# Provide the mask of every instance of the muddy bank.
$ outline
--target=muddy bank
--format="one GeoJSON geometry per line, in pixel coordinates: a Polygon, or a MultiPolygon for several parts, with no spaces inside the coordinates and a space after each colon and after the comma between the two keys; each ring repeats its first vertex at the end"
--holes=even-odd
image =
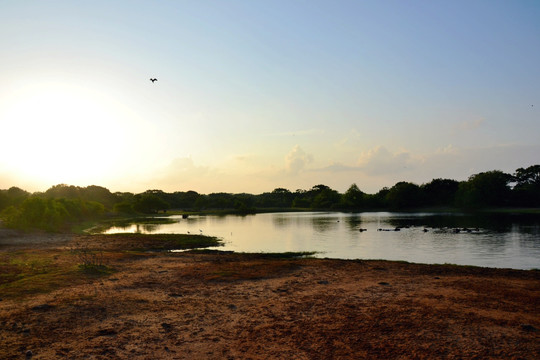
{"type": "Polygon", "coordinates": [[[75,236],[71,234],[60,234],[41,232],[27,232],[4,228],[0,227],[0,251],[5,250],[9,250],[19,248],[48,248],[69,243],[75,236]]]}
{"type": "Polygon", "coordinates": [[[59,288],[51,292],[19,298],[4,298],[0,303],[0,359],[21,359],[28,355],[35,359],[75,358],[79,359],[146,358],[173,359],[467,359],[475,358],[540,359],[540,272],[451,266],[423,265],[384,261],[350,261],[315,259],[266,259],[256,255],[172,253],[154,253],[108,258],[116,272],[102,277],[88,277],[84,282],[59,288]]]}

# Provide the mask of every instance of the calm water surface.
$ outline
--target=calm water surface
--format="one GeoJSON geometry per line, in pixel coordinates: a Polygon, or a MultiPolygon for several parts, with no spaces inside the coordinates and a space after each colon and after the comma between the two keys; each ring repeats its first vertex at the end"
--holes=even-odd
{"type": "Polygon", "coordinates": [[[153,233],[186,233],[211,235],[222,239],[225,246],[219,249],[248,252],[318,251],[318,257],[348,259],[382,259],[426,263],[449,263],[492,267],[525,269],[540,268],[540,220],[538,216],[487,215],[483,216],[471,216],[460,214],[400,213],[383,212],[354,214],[330,212],[272,213],[243,216],[230,215],[222,216],[191,216],[187,219],[172,216],[176,223],[160,225],[137,225],[110,228],[106,233],[130,232],[153,233]],[[394,231],[397,226],[401,231],[394,231]]]}

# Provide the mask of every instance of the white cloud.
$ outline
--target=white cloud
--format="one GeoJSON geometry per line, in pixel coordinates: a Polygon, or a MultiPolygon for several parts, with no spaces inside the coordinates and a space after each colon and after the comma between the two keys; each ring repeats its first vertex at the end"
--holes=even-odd
{"type": "Polygon", "coordinates": [[[307,165],[313,161],[313,156],[304,152],[297,144],[286,156],[285,159],[286,169],[288,172],[296,174],[303,170],[307,165]]]}
{"type": "Polygon", "coordinates": [[[358,168],[368,175],[378,176],[388,174],[394,174],[409,170],[415,166],[415,164],[419,162],[418,159],[414,159],[409,152],[403,151],[392,153],[382,145],[366,152],[361,153],[358,160],[358,168]]]}

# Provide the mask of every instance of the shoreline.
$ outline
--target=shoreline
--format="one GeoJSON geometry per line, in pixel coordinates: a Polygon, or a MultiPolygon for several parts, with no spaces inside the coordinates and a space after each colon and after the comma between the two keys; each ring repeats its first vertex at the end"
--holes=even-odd
{"type": "MultiPolygon", "coordinates": [[[[105,237],[138,236],[144,237],[175,236],[184,236],[184,234],[174,234],[114,233],[109,234],[95,233],[52,233],[41,231],[28,232],[4,228],[0,227],[0,252],[8,250],[31,248],[51,248],[60,247],[73,242],[79,242],[83,239],[101,239],[94,242],[99,246],[106,248],[106,242],[102,240],[105,237]]],[[[462,264],[449,262],[439,263],[434,262],[432,263],[406,260],[396,259],[372,258],[344,258],[321,256],[317,256],[317,254],[325,255],[323,252],[311,251],[296,252],[295,253],[309,255],[316,259],[344,261],[383,261],[423,265],[443,266],[472,267],[501,270],[536,271],[540,271],[540,268],[533,267],[529,268],[498,267],[494,266],[486,266],[470,264],[462,264]]],[[[196,249],[204,251],[219,252],[226,254],[252,255],[269,254],[279,254],[279,252],[238,252],[229,249],[222,243],[219,242],[214,245],[206,245],[196,249]]],[[[181,252],[193,250],[196,248],[187,248],[183,249],[169,249],[173,252],[181,252]]],[[[114,242],[118,245],[113,248],[119,251],[118,241],[114,242]]],[[[125,249],[129,249],[129,244],[125,249]]],[[[208,238],[216,238],[211,236],[208,238]]]]}
{"type": "MultiPolygon", "coordinates": [[[[115,358],[206,359],[265,359],[269,358],[334,359],[472,358],[531,359],[540,357],[540,271],[450,265],[431,265],[392,261],[364,260],[269,258],[263,254],[139,252],[135,251],[117,252],[114,237],[75,237],[71,240],[38,247],[23,245],[17,250],[0,247],[0,256],[55,256],[58,265],[74,259],[67,250],[74,240],[110,245],[104,251],[109,273],[80,273],[67,284],[57,284],[47,291],[0,298],[0,358],[19,359],[30,351],[35,359],[78,358],[105,359],[115,358]]],[[[118,239],[123,247],[127,239],[118,239]]]]}

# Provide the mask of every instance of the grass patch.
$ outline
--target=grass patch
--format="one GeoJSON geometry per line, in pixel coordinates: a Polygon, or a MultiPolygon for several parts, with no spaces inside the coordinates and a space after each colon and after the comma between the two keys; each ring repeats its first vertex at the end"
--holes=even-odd
{"type": "Polygon", "coordinates": [[[50,292],[60,288],[80,283],[85,280],[72,264],[56,264],[37,273],[26,267],[20,267],[9,274],[9,278],[4,278],[6,281],[0,284],[0,292],[3,298],[12,298],[17,299],[24,298],[31,295],[50,292]]]}
{"type": "Polygon", "coordinates": [[[94,277],[107,276],[112,274],[116,272],[117,271],[113,268],[106,265],[84,264],[79,264],[78,267],[80,271],[86,275],[88,275],[94,277]]]}
{"type": "Polygon", "coordinates": [[[155,251],[184,250],[218,246],[222,245],[221,241],[217,238],[203,235],[181,234],[149,234],[127,233],[115,234],[91,235],[86,239],[91,242],[100,249],[104,249],[118,251],[155,251]]]}
{"type": "Polygon", "coordinates": [[[156,256],[148,251],[164,251],[176,249],[189,249],[221,245],[217,238],[200,235],[178,234],[115,234],[113,235],[82,235],[77,237],[77,242],[69,249],[64,250],[56,249],[30,249],[4,252],[0,252],[0,293],[2,298],[21,299],[34,294],[50,292],[60,288],[86,283],[100,277],[106,277],[117,271],[109,265],[111,261],[117,262],[125,259],[144,258],[148,256],[156,256]]]}
{"type": "Polygon", "coordinates": [[[61,288],[84,283],[97,277],[107,276],[114,272],[114,269],[105,265],[95,266],[91,265],[87,266],[79,264],[79,260],[71,251],[63,250],[26,250],[0,253],[0,293],[2,298],[21,299],[40,293],[47,293],[61,288]]]}
{"type": "Polygon", "coordinates": [[[35,274],[21,274],[16,280],[0,285],[0,292],[4,298],[24,298],[31,295],[42,293],[46,293],[65,286],[70,280],[70,275],[60,272],[51,272],[47,273],[34,275],[35,274]]]}

